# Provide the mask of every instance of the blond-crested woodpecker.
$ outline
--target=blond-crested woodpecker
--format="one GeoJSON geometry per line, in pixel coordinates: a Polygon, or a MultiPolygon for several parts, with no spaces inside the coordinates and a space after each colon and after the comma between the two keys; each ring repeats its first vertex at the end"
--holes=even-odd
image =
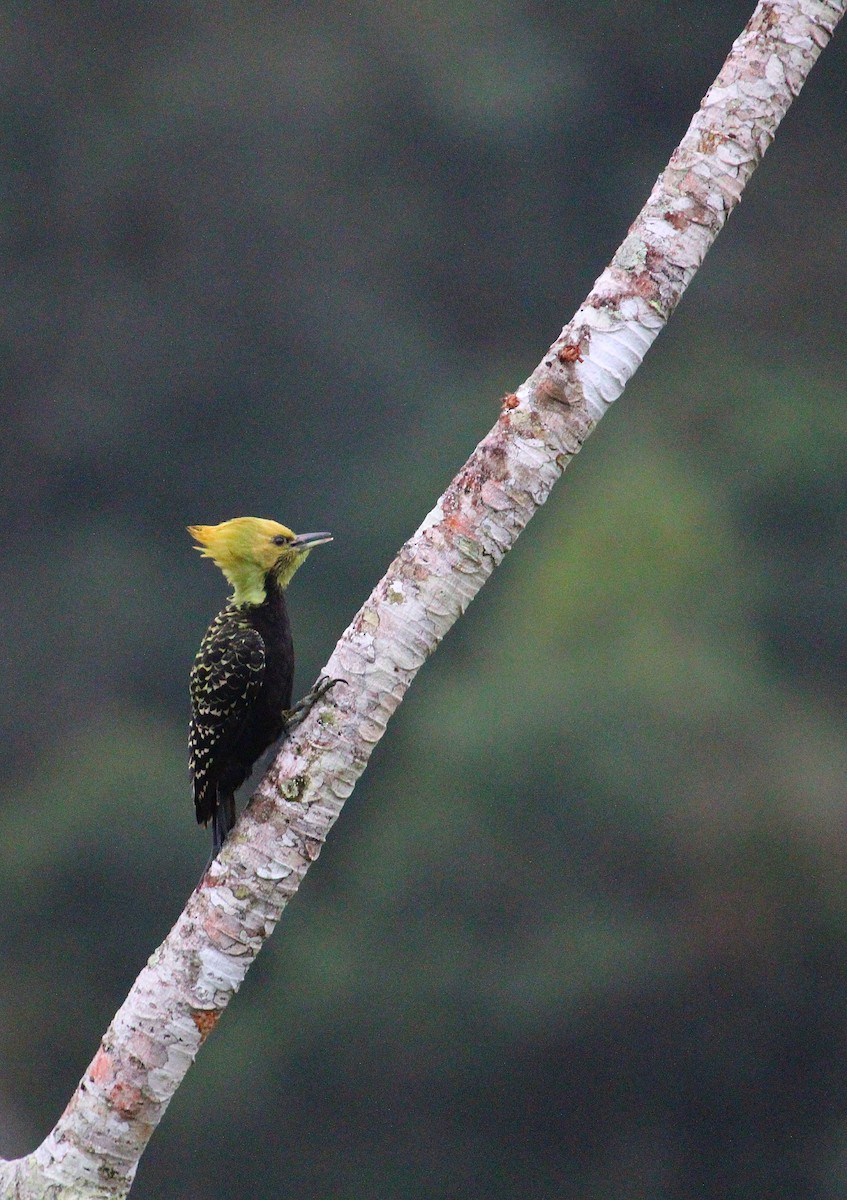
{"type": "Polygon", "coordinates": [[[333,540],[328,532],[297,534],[275,521],[243,516],[212,526],[196,525],[187,527],[203,556],[213,559],[234,589],[229,601],[213,621],[203,639],[190,674],[191,717],[189,733],[189,764],[197,821],[205,825],[212,820],[214,858],[235,822],[235,794],[264,750],[286,732],[331,683],[324,679],[292,710],[294,650],[284,590],[314,547],[333,540]]]}

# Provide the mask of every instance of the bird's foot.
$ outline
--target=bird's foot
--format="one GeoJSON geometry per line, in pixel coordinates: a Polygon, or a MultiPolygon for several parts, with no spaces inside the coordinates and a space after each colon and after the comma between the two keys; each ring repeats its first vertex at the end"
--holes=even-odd
{"type": "Polygon", "coordinates": [[[345,679],[336,679],[321,675],[309,692],[290,709],[284,711],[283,716],[285,723],[286,733],[290,734],[306,717],[314,705],[321,699],[338,683],[347,683],[345,679]]]}

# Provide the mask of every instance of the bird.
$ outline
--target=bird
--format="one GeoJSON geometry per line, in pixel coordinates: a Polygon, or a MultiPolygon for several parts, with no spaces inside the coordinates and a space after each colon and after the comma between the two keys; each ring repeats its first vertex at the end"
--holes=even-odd
{"type": "Polygon", "coordinates": [[[209,625],[190,672],[189,770],[197,821],[205,826],[212,822],[213,847],[209,865],[217,855],[235,822],[235,792],[250,774],[257,759],[272,744],[301,721],[310,707],[336,682],[321,676],[311,691],[293,708],[294,648],[285,594],[293,576],[315,547],[334,540],[329,532],[296,534],[284,525],[264,518],[238,517],[215,525],[194,525],[186,527],[202,555],[215,561],[234,590],[228,602],[209,625]]]}

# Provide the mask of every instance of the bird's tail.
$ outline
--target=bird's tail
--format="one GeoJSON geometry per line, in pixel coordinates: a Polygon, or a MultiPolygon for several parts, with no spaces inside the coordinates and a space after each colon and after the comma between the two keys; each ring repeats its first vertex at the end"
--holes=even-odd
{"type": "Polygon", "coordinates": [[[212,819],[213,845],[212,858],[216,857],[222,847],[225,840],[235,823],[235,800],[233,791],[223,795],[219,792],[212,819]]]}

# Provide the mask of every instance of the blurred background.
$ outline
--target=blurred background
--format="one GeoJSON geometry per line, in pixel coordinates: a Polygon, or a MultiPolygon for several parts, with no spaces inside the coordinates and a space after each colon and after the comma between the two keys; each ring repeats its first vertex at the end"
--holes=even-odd
{"type": "MultiPolygon", "coordinates": [[[[313,871],[176,1097],[139,1168],[138,1200],[216,1200],[223,1197],[688,1200],[847,1196],[847,798],[845,792],[847,429],[843,295],[847,289],[847,36],[843,30],[823,58],[665,335],[511,555],[414,686],[313,871]]],[[[191,551],[184,525],[253,513],[336,534],[296,580],[291,599],[303,692],[357,607],[578,304],[619,243],[753,8],[753,0],[598,0],[590,5],[543,2],[103,4],[9,0],[0,13],[3,256],[2,583],[0,849],[0,1155],[27,1153],[51,1128],[138,971],[176,918],[208,855],[208,833],[195,827],[186,774],[187,673],[202,634],[226,595],[220,574],[191,551]]]]}

